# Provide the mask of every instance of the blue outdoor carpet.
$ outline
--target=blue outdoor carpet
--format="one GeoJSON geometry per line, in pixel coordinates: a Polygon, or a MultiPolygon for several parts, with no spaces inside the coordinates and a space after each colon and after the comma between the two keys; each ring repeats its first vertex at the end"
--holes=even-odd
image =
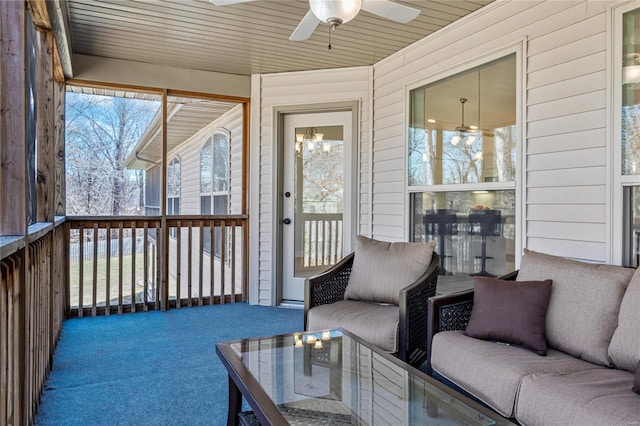
{"type": "Polygon", "coordinates": [[[56,425],[226,425],[228,395],[228,381],[226,371],[215,352],[215,343],[221,341],[294,332],[303,329],[303,311],[299,309],[274,308],[235,303],[229,304],[109,316],[68,320],[64,323],[60,341],[53,359],[53,366],[44,391],[36,422],[37,426],[56,425]]]}

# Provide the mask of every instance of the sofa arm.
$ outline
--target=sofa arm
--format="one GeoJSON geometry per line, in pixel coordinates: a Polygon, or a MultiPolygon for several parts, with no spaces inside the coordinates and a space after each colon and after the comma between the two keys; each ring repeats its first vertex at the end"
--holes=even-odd
{"type": "Polygon", "coordinates": [[[304,330],[307,330],[307,322],[308,312],[312,307],[332,303],[343,300],[346,288],[352,268],[355,253],[351,253],[344,258],[328,270],[324,272],[309,278],[305,281],[304,320],[304,330]]]}
{"type": "MultiPolygon", "coordinates": [[[[432,343],[434,335],[441,331],[465,330],[471,315],[473,304],[473,290],[463,292],[444,295],[430,298],[428,302],[427,337],[428,346],[427,369],[429,374],[431,374],[431,363],[430,365],[432,343]]],[[[519,272],[517,270],[498,277],[499,279],[510,281],[515,281],[519,272]]]]}
{"type": "Polygon", "coordinates": [[[423,275],[414,282],[400,291],[399,300],[399,342],[398,357],[404,361],[417,367],[427,358],[427,334],[426,330],[427,320],[427,304],[428,298],[434,296],[436,292],[437,281],[439,274],[439,255],[434,252],[429,266],[423,275]]]}
{"type": "Polygon", "coordinates": [[[432,340],[435,334],[441,331],[464,330],[470,318],[473,305],[473,290],[463,292],[433,297],[428,300],[427,337],[427,365],[426,370],[428,374],[432,374],[431,363],[432,340]]]}

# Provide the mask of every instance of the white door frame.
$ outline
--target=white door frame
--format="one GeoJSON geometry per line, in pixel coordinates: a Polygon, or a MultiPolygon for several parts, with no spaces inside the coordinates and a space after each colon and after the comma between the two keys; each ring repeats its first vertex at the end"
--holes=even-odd
{"type": "Polygon", "coordinates": [[[359,214],[358,203],[359,161],[360,131],[360,106],[358,101],[332,103],[274,107],[273,116],[274,138],[273,136],[271,175],[273,179],[272,218],[272,255],[271,259],[272,273],[272,283],[271,288],[274,305],[282,303],[283,251],[283,199],[284,185],[283,181],[284,149],[284,117],[288,114],[319,113],[329,112],[352,111],[352,155],[351,174],[353,178],[350,186],[345,181],[345,190],[351,189],[351,217],[344,219],[350,221],[351,235],[344,235],[344,247],[353,247],[355,239],[357,219],[359,214]]]}

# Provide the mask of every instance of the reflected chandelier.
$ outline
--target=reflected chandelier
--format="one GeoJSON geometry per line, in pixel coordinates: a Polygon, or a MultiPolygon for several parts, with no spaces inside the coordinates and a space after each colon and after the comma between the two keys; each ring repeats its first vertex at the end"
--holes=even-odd
{"type": "Polygon", "coordinates": [[[464,124],[464,109],[465,103],[469,100],[466,98],[460,98],[462,109],[462,123],[454,129],[457,133],[451,138],[451,144],[455,146],[463,139],[467,145],[472,145],[476,140],[476,136],[474,132],[475,129],[464,124]]]}
{"type": "Polygon", "coordinates": [[[308,127],[303,134],[296,134],[296,153],[302,153],[302,144],[306,142],[309,151],[313,151],[315,148],[315,144],[323,141],[324,135],[323,133],[319,133],[317,128],[313,127],[308,127]]]}

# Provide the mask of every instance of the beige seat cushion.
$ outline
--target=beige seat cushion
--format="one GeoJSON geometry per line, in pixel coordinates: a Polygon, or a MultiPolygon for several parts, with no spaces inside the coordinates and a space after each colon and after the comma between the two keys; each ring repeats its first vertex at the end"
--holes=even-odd
{"type": "Polygon", "coordinates": [[[394,305],[384,305],[360,301],[346,300],[334,303],[317,306],[308,311],[308,324],[307,329],[311,331],[335,328],[341,327],[357,335],[366,341],[371,343],[390,353],[395,353],[398,349],[398,338],[399,308],[394,305]]]}
{"type": "Polygon", "coordinates": [[[609,357],[617,368],[631,371],[635,371],[637,365],[640,360],[640,269],[637,269],[633,276],[624,296],[621,305],[619,314],[617,327],[613,335],[609,348],[609,357]]]}
{"type": "Polygon", "coordinates": [[[638,425],[640,420],[640,396],[631,391],[633,380],[633,374],[625,371],[602,368],[556,376],[543,374],[529,375],[522,380],[516,406],[516,419],[526,426],[567,425],[593,426],[620,425],[638,425]]]}
{"type": "Polygon", "coordinates": [[[372,301],[372,302],[399,304],[399,293],[401,289],[413,283],[425,273],[429,266],[437,241],[426,243],[386,242],[374,240],[363,236],[358,236],[356,242],[354,262],[345,293],[345,299],[372,301]]]}
{"type": "Polygon", "coordinates": [[[460,331],[448,331],[435,334],[433,339],[431,360],[433,369],[440,374],[466,390],[490,406],[502,415],[508,417],[513,416],[515,401],[522,379],[526,375],[538,372],[561,374],[597,368],[603,368],[549,348],[546,356],[540,356],[526,349],[473,338],[465,335],[460,331]]]}
{"type": "Polygon", "coordinates": [[[634,270],[618,266],[590,264],[539,253],[525,249],[517,279],[521,281],[552,279],[553,285],[546,320],[546,338],[549,347],[557,349],[585,360],[606,366],[610,365],[608,354],[608,347],[617,324],[621,301],[634,270]]]}

